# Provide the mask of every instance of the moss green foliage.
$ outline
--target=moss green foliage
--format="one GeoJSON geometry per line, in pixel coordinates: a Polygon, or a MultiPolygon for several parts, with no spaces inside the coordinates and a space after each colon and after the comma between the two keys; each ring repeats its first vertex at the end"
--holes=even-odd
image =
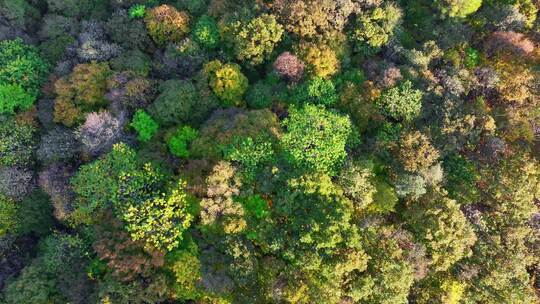
{"type": "Polygon", "coordinates": [[[0,194],[0,237],[2,237],[9,233],[16,233],[18,228],[20,224],[20,220],[18,216],[18,207],[15,201],[4,196],[0,194]]]}
{"type": "Polygon", "coordinates": [[[288,158],[293,165],[299,168],[327,173],[334,173],[344,159],[346,155],[345,147],[351,133],[351,122],[347,116],[343,116],[318,106],[308,104],[300,108],[294,107],[290,109],[289,117],[282,122],[287,131],[281,138],[281,143],[288,158]]]}
{"type": "Polygon", "coordinates": [[[148,114],[142,110],[138,110],[135,114],[130,125],[134,129],[135,129],[138,135],[137,139],[143,142],[147,142],[158,132],[159,126],[157,122],[148,114]]]}
{"type": "Polygon", "coordinates": [[[377,103],[383,114],[393,119],[400,121],[409,121],[415,119],[420,113],[422,106],[422,99],[423,95],[422,91],[413,88],[411,81],[406,81],[398,86],[387,90],[383,92],[377,101],[377,103]]]}
{"type": "Polygon", "coordinates": [[[33,149],[35,145],[34,135],[36,130],[31,126],[19,124],[14,119],[8,119],[9,120],[0,123],[0,166],[26,165],[31,161],[33,154],[33,149]]]}
{"type": "Polygon", "coordinates": [[[213,91],[215,93],[225,106],[237,106],[242,104],[243,102],[242,98],[248,87],[248,80],[242,73],[239,65],[232,63],[226,63],[224,64],[217,60],[215,60],[206,64],[204,68],[205,73],[208,75],[209,84],[213,91]]]}
{"type": "Polygon", "coordinates": [[[35,235],[42,236],[47,235],[51,230],[54,224],[52,205],[48,196],[40,190],[36,190],[24,199],[18,204],[18,218],[20,218],[20,225],[18,229],[18,234],[23,234],[34,233],[35,235]]]}
{"type": "Polygon", "coordinates": [[[206,15],[199,18],[192,31],[192,36],[194,40],[205,48],[209,50],[215,49],[218,45],[220,41],[220,35],[217,23],[212,17],[206,15]]]}
{"type": "Polygon", "coordinates": [[[182,127],[178,127],[170,136],[167,141],[168,146],[170,152],[174,155],[178,157],[184,158],[188,158],[190,156],[189,149],[189,145],[198,135],[198,131],[194,129],[189,126],[184,126],[182,127]]]}
{"type": "Polygon", "coordinates": [[[276,45],[281,39],[283,32],[282,26],[278,23],[273,15],[264,14],[245,23],[238,21],[227,26],[225,33],[225,39],[231,43],[237,59],[241,61],[246,61],[252,65],[256,65],[260,64],[269,57],[276,45]]]}

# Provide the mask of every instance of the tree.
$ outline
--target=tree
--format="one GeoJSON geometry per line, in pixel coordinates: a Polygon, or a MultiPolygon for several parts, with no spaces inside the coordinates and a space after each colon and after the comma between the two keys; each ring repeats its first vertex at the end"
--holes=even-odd
{"type": "Polygon", "coordinates": [[[441,14],[444,16],[460,18],[464,18],[469,15],[475,12],[479,9],[482,4],[482,0],[435,0],[434,3],[435,7],[440,10],[441,14]]]}
{"type": "Polygon", "coordinates": [[[383,46],[387,45],[395,30],[401,22],[402,13],[398,6],[391,3],[389,3],[381,7],[376,7],[366,11],[362,11],[355,19],[356,25],[351,35],[352,40],[355,42],[355,48],[359,51],[367,55],[373,54],[380,50],[383,46]]]}
{"type": "Polygon", "coordinates": [[[348,161],[342,169],[338,177],[337,183],[342,186],[345,195],[352,200],[357,213],[373,203],[375,194],[377,190],[374,183],[373,163],[366,161],[356,162],[352,161],[348,161]]]}
{"type": "Polygon", "coordinates": [[[284,120],[282,124],[287,131],[280,139],[281,144],[290,162],[299,169],[334,174],[343,161],[346,155],[345,147],[352,133],[351,124],[348,116],[343,116],[321,107],[308,104],[300,108],[292,107],[289,112],[289,117],[284,120]]]}
{"type": "Polygon", "coordinates": [[[289,81],[298,82],[303,76],[305,68],[305,64],[298,57],[294,55],[289,52],[284,52],[277,57],[274,63],[274,68],[275,72],[283,78],[289,81]]]}
{"type": "Polygon", "coordinates": [[[308,80],[304,83],[296,87],[293,92],[291,99],[295,105],[301,105],[306,103],[329,106],[335,104],[338,99],[338,95],[336,89],[332,80],[328,79],[324,79],[317,77],[315,77],[308,80]]]}
{"type": "Polygon", "coordinates": [[[218,100],[210,90],[204,80],[199,77],[194,82],[187,80],[169,80],[163,83],[160,87],[160,94],[152,104],[148,108],[149,113],[157,120],[160,125],[167,126],[180,123],[188,123],[197,124],[202,122],[218,104],[218,100]]]}
{"type": "Polygon", "coordinates": [[[242,73],[239,65],[232,63],[226,63],[224,64],[217,60],[215,60],[205,64],[204,71],[208,76],[209,84],[213,91],[221,100],[224,106],[232,106],[230,105],[238,106],[243,103],[242,98],[248,87],[248,80],[242,73]]]}
{"type": "Polygon", "coordinates": [[[130,125],[132,127],[137,131],[138,135],[137,139],[143,142],[149,141],[157,132],[159,128],[158,124],[152,117],[142,110],[138,110],[133,117],[132,121],[130,125]]]}
{"type": "Polygon", "coordinates": [[[14,119],[9,119],[0,123],[0,165],[4,166],[21,165],[26,165],[30,163],[33,155],[33,150],[35,145],[34,136],[35,129],[31,126],[18,124],[14,119]]]}
{"type": "Polygon", "coordinates": [[[179,127],[171,134],[167,140],[168,147],[170,152],[174,155],[178,157],[184,158],[188,158],[190,155],[188,147],[191,142],[198,137],[198,131],[194,129],[189,126],[182,126],[184,127],[179,127]]]}
{"type": "Polygon", "coordinates": [[[185,12],[176,10],[173,6],[164,4],[150,9],[146,12],[145,19],[146,26],[150,35],[158,45],[163,46],[168,42],[179,42],[189,31],[190,16],[185,12]]]}
{"type": "Polygon", "coordinates": [[[422,91],[413,88],[411,82],[408,80],[399,85],[382,92],[381,96],[377,100],[377,104],[383,114],[393,119],[400,121],[410,121],[416,118],[420,113],[422,106],[422,99],[423,95],[422,91]]]}
{"type": "Polygon", "coordinates": [[[33,105],[34,99],[36,98],[26,93],[23,88],[17,85],[6,85],[0,84],[0,114],[14,114],[16,110],[20,110],[24,111],[29,109],[33,105]]]}
{"type": "MultiPolygon", "coordinates": [[[[140,202],[135,201],[125,206],[120,206],[122,213],[122,217],[126,224],[126,228],[134,241],[143,240],[146,244],[146,248],[153,248],[167,252],[178,246],[182,239],[184,233],[190,226],[194,218],[189,212],[191,202],[185,190],[186,182],[180,181],[170,189],[166,194],[158,195],[140,202]]],[[[125,175],[121,175],[119,179],[130,178],[125,175]]]]}
{"type": "Polygon", "coordinates": [[[96,156],[109,151],[120,137],[122,133],[120,120],[114,117],[107,111],[103,111],[98,113],[92,112],[87,115],[85,123],[80,126],[75,133],[77,138],[82,145],[82,151],[88,156],[96,156]]]}
{"type": "Polygon", "coordinates": [[[120,185],[119,176],[123,173],[130,173],[136,171],[136,152],[124,144],[115,144],[110,152],[94,162],[81,166],[71,181],[76,196],[75,209],[76,214],[81,218],[82,222],[91,221],[90,215],[96,211],[99,211],[107,207],[110,203],[114,201],[119,190],[120,185]]]}
{"type": "Polygon", "coordinates": [[[467,220],[456,202],[440,194],[435,193],[429,195],[421,204],[413,204],[404,214],[410,228],[417,240],[426,246],[427,253],[431,260],[431,265],[435,271],[446,271],[459,260],[472,254],[471,247],[476,243],[476,237],[472,227],[467,220]]]}
{"type": "Polygon", "coordinates": [[[18,207],[15,201],[1,194],[0,195],[0,237],[4,237],[7,234],[15,234],[17,231],[20,224],[20,219],[18,216],[18,207]]]}
{"type": "Polygon", "coordinates": [[[253,65],[259,65],[270,56],[274,48],[281,39],[283,31],[282,26],[278,23],[273,15],[264,14],[256,18],[250,20],[245,23],[237,21],[227,26],[225,30],[225,39],[230,42],[237,59],[241,61],[246,61],[253,65]]]}
{"type": "Polygon", "coordinates": [[[216,21],[210,16],[205,15],[200,17],[194,27],[192,34],[194,40],[205,48],[211,50],[217,48],[219,44],[220,40],[220,35],[218,26],[216,21]]]}
{"type": "Polygon", "coordinates": [[[14,101],[6,99],[15,97],[19,98],[19,106],[27,107],[33,103],[37,97],[47,74],[49,67],[47,63],[41,58],[37,49],[33,46],[27,45],[19,38],[14,40],[5,40],[0,42],[0,87],[4,87],[4,94],[0,94],[0,109],[9,109],[8,105],[14,101]],[[5,86],[17,91],[12,92],[8,95],[5,86]]]}
{"type": "Polygon", "coordinates": [[[55,101],[54,116],[54,121],[58,122],[70,127],[83,121],[87,112],[95,111],[106,105],[105,95],[107,87],[107,79],[110,75],[111,71],[107,63],[95,63],[81,64],[74,67],[73,72],[68,76],[57,80],[55,84],[55,89],[57,96],[55,101]]]}
{"type": "Polygon", "coordinates": [[[428,168],[439,158],[439,151],[434,147],[432,145],[428,137],[418,131],[415,131],[404,135],[400,141],[399,146],[399,152],[398,156],[405,170],[409,172],[419,172],[428,168]]]}
{"type": "Polygon", "coordinates": [[[332,76],[337,73],[340,67],[340,63],[334,50],[327,46],[322,44],[305,43],[300,46],[299,52],[300,56],[307,65],[309,73],[313,76],[324,78],[328,78],[332,76]]]}
{"type": "Polygon", "coordinates": [[[74,133],[69,129],[61,127],[56,127],[42,136],[41,141],[36,154],[38,160],[45,164],[51,164],[57,162],[68,162],[74,159],[77,155],[79,151],[79,144],[76,139],[74,133]]]}

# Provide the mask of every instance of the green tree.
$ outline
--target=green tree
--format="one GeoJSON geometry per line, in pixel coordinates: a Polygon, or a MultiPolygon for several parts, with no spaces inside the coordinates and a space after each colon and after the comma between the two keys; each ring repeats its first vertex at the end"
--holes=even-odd
{"type": "Polygon", "coordinates": [[[20,219],[18,216],[18,207],[14,200],[8,198],[1,194],[0,195],[0,237],[2,237],[9,233],[10,234],[15,234],[19,227],[20,223],[20,219]]]}
{"type": "Polygon", "coordinates": [[[15,119],[9,119],[0,123],[0,165],[4,166],[21,165],[25,165],[29,164],[32,158],[35,145],[34,135],[36,130],[30,126],[16,123],[15,119]]]}
{"type": "Polygon", "coordinates": [[[422,106],[422,99],[423,95],[422,91],[413,88],[412,83],[407,80],[398,86],[387,90],[383,92],[376,102],[383,114],[393,119],[400,121],[404,120],[406,121],[410,121],[416,118],[420,113],[422,106]]]}
{"type": "MultiPolygon", "coordinates": [[[[48,73],[49,67],[47,63],[41,58],[37,49],[32,46],[24,44],[22,40],[19,38],[14,40],[5,40],[0,42],[0,86],[9,85],[18,86],[23,89],[25,93],[33,98],[32,103],[36,99],[48,73]]],[[[0,104],[7,104],[8,100],[0,99],[0,104]]]]}
{"type": "Polygon", "coordinates": [[[181,127],[178,127],[170,136],[167,140],[168,147],[170,152],[174,155],[178,157],[184,158],[188,158],[190,156],[189,149],[189,145],[192,141],[198,137],[198,131],[194,129],[189,126],[185,126],[181,127]]]}
{"type": "Polygon", "coordinates": [[[333,82],[329,79],[324,79],[319,77],[315,77],[311,79],[300,85],[295,88],[291,97],[292,101],[297,105],[301,105],[307,103],[322,105],[328,106],[336,103],[338,99],[338,95],[335,87],[333,82]]]}
{"type": "Polygon", "coordinates": [[[435,7],[440,10],[441,14],[444,16],[460,18],[464,18],[478,10],[482,4],[482,0],[435,0],[434,3],[435,7]]]}
{"type": "Polygon", "coordinates": [[[4,84],[0,84],[0,114],[14,114],[16,110],[28,110],[32,106],[35,99],[34,97],[26,93],[23,88],[17,85],[4,84]]]}
{"type": "Polygon", "coordinates": [[[456,202],[444,196],[444,194],[433,193],[427,196],[423,203],[415,203],[406,211],[404,215],[417,240],[426,246],[427,253],[431,260],[431,265],[435,271],[446,271],[459,260],[472,254],[471,248],[476,241],[476,237],[472,227],[467,220],[456,202]]]}
{"type": "Polygon", "coordinates": [[[179,245],[183,237],[184,232],[189,228],[194,218],[189,212],[191,202],[185,189],[187,183],[180,181],[166,193],[160,194],[156,193],[154,197],[145,200],[140,202],[134,202],[121,207],[122,211],[122,217],[126,224],[126,228],[133,240],[145,240],[147,248],[154,248],[165,251],[170,251],[179,245]]]}
{"type": "Polygon", "coordinates": [[[137,139],[143,142],[147,142],[158,132],[159,126],[157,122],[148,114],[142,110],[138,110],[134,115],[132,121],[130,125],[132,127],[137,131],[138,135],[137,139]]]}
{"type": "Polygon", "coordinates": [[[281,39],[283,32],[282,26],[278,23],[273,15],[264,14],[256,18],[250,20],[246,22],[237,21],[227,26],[225,30],[225,39],[232,44],[232,47],[237,59],[241,61],[247,61],[252,65],[256,65],[260,64],[271,55],[274,48],[281,39]]]}
{"type": "Polygon", "coordinates": [[[248,80],[242,73],[239,65],[232,63],[226,63],[224,64],[217,60],[215,60],[206,64],[204,68],[205,73],[208,75],[209,84],[213,91],[221,100],[225,106],[238,106],[243,104],[242,98],[248,87],[248,80]]]}
{"type": "Polygon", "coordinates": [[[200,17],[193,29],[192,36],[194,40],[205,48],[209,50],[214,49],[218,47],[220,42],[220,34],[218,26],[216,20],[209,16],[205,15],[200,17]]]}
{"type": "Polygon", "coordinates": [[[373,8],[365,11],[363,10],[355,19],[356,25],[351,35],[352,40],[355,42],[355,48],[359,51],[367,55],[375,53],[388,43],[390,39],[394,34],[395,30],[401,21],[402,13],[398,6],[391,3],[388,3],[383,6],[373,8]]]}
{"type": "Polygon", "coordinates": [[[245,173],[248,178],[254,178],[257,170],[263,164],[271,162],[274,158],[274,153],[273,146],[271,141],[260,137],[254,139],[251,137],[247,137],[243,138],[236,138],[229,146],[224,149],[224,158],[227,160],[240,163],[245,173]]]}
{"type": "Polygon", "coordinates": [[[346,156],[346,145],[352,132],[352,127],[348,116],[343,116],[321,107],[308,104],[300,108],[291,107],[289,113],[289,117],[284,120],[282,124],[287,131],[280,139],[283,149],[291,163],[298,168],[304,170],[312,170],[331,174],[335,174],[338,167],[343,161],[346,156]]]}

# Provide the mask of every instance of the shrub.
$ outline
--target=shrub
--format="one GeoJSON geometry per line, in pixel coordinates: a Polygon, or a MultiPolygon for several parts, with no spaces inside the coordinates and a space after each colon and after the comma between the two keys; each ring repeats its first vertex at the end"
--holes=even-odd
{"type": "Polygon", "coordinates": [[[104,152],[108,152],[120,137],[121,135],[122,127],[119,120],[106,111],[103,111],[99,113],[94,112],[87,115],[85,123],[78,128],[76,132],[77,139],[82,143],[82,148],[83,152],[90,156],[96,156],[104,152]]]}
{"type": "Polygon", "coordinates": [[[334,174],[343,161],[346,156],[345,146],[352,132],[352,127],[348,116],[343,116],[331,111],[325,109],[321,107],[308,104],[300,108],[292,107],[289,111],[289,116],[281,124],[288,130],[281,138],[281,144],[288,158],[294,166],[301,170],[309,170],[318,171],[323,173],[334,174]]]}
{"type": "Polygon", "coordinates": [[[0,95],[0,110],[5,109],[1,112],[11,109],[7,104],[12,104],[16,101],[8,100],[7,98],[17,97],[18,105],[28,108],[30,104],[34,102],[45,79],[49,68],[48,64],[41,58],[38,51],[35,47],[24,44],[20,38],[13,40],[5,40],[0,42],[0,85],[3,89],[0,95]],[[14,86],[18,86],[14,92],[7,92],[5,86],[12,86],[8,88],[14,89],[14,86]]]}
{"type": "Polygon", "coordinates": [[[17,230],[20,223],[18,216],[18,207],[16,203],[12,200],[0,194],[0,237],[4,237],[7,233],[16,233],[17,230]]]}
{"type": "Polygon", "coordinates": [[[18,85],[4,84],[0,84],[0,114],[14,114],[16,110],[27,110],[34,104],[35,98],[27,93],[22,87],[18,85]]]}
{"type": "Polygon", "coordinates": [[[276,20],[274,16],[266,14],[260,16],[249,21],[245,24],[239,21],[233,23],[227,26],[225,30],[225,37],[228,42],[232,43],[232,47],[237,59],[241,61],[246,61],[253,65],[261,64],[264,60],[270,56],[275,46],[281,39],[283,31],[282,27],[276,20]]]}
{"type": "Polygon", "coordinates": [[[399,121],[403,120],[408,121],[415,119],[419,115],[421,110],[423,93],[419,90],[413,88],[411,82],[407,80],[398,86],[384,91],[378,99],[377,103],[383,114],[391,118],[399,121]]]}
{"type": "Polygon", "coordinates": [[[29,164],[33,155],[33,150],[35,145],[34,138],[34,133],[35,131],[33,127],[26,125],[19,125],[12,119],[0,123],[0,166],[24,165],[29,164]]]}
{"type": "Polygon", "coordinates": [[[45,165],[57,162],[68,162],[74,159],[79,151],[79,144],[78,144],[74,134],[71,130],[60,127],[56,127],[42,136],[40,144],[36,154],[37,158],[45,165]]]}
{"type": "Polygon", "coordinates": [[[276,73],[283,78],[289,81],[298,82],[303,76],[305,68],[305,64],[299,58],[292,54],[288,52],[284,52],[276,58],[273,66],[276,73]]]}
{"type": "Polygon", "coordinates": [[[73,70],[72,74],[56,81],[55,86],[57,97],[55,102],[54,117],[54,121],[62,123],[69,127],[84,120],[86,113],[97,110],[106,104],[106,100],[104,97],[107,87],[107,79],[110,75],[111,71],[107,63],[91,63],[89,64],[78,64],[73,70]]]}
{"type": "Polygon", "coordinates": [[[198,137],[198,131],[188,126],[184,126],[176,129],[168,139],[167,142],[170,152],[174,155],[178,157],[184,158],[188,158],[190,155],[188,148],[189,144],[196,138],[198,137]]]}
{"type": "Polygon", "coordinates": [[[226,63],[224,64],[217,60],[215,60],[206,64],[204,68],[205,73],[208,75],[209,83],[215,94],[220,98],[224,105],[229,106],[233,105],[238,106],[242,104],[242,98],[248,87],[248,80],[242,73],[239,65],[232,63],[226,63]]]}
{"type": "Polygon", "coordinates": [[[200,17],[194,27],[192,35],[193,39],[202,46],[207,49],[210,50],[214,49],[218,47],[220,42],[220,35],[217,23],[212,17],[206,15],[201,17],[200,17]]]}
{"type": "Polygon", "coordinates": [[[337,57],[335,52],[329,47],[325,45],[309,44],[304,44],[300,46],[300,52],[301,56],[306,63],[309,71],[311,75],[316,76],[322,78],[327,78],[332,76],[337,73],[340,67],[340,63],[337,57]]]}
{"type": "Polygon", "coordinates": [[[138,110],[135,114],[130,125],[132,127],[137,131],[138,135],[138,140],[145,142],[149,141],[157,132],[159,128],[158,124],[152,117],[142,110],[138,110]]]}
{"type": "Polygon", "coordinates": [[[190,17],[186,12],[178,11],[172,6],[163,4],[165,5],[158,6],[151,9],[146,12],[145,21],[149,34],[158,45],[163,46],[168,42],[179,42],[189,31],[189,27],[190,17]]]}

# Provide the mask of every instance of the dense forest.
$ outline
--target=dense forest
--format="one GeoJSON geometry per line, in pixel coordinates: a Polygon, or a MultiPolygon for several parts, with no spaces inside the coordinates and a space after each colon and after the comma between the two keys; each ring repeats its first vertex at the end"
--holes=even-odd
{"type": "Polygon", "coordinates": [[[141,304],[145,303],[236,304],[266,303],[331,304],[527,304],[540,303],[540,50],[539,0],[0,0],[0,304],[141,304]]]}

